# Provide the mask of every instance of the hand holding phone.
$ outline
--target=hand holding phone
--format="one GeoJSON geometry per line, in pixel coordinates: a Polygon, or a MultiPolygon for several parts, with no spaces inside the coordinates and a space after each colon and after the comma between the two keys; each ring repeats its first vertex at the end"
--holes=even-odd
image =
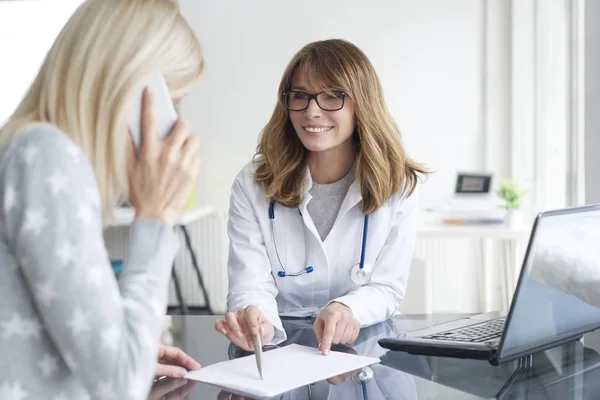
{"type": "Polygon", "coordinates": [[[141,89],[140,113],[136,112],[137,106],[132,109],[130,124],[131,138],[128,144],[127,162],[129,186],[129,199],[136,211],[136,217],[158,219],[171,226],[176,222],[187,200],[198,175],[199,158],[198,160],[199,138],[191,134],[188,122],[178,118],[171,100],[162,79],[154,80],[149,84],[150,92],[141,89]]]}
{"type": "Polygon", "coordinates": [[[142,121],[143,97],[144,91],[147,87],[152,91],[154,107],[154,120],[157,134],[162,140],[169,134],[177,121],[178,116],[168,90],[164,77],[160,74],[152,75],[147,84],[135,93],[132,100],[129,127],[136,149],[139,153],[141,147],[142,137],[142,121]]]}

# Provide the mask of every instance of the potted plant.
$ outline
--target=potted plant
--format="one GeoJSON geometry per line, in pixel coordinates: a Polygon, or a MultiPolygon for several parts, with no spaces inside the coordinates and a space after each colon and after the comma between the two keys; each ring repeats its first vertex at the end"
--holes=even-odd
{"type": "Polygon", "coordinates": [[[518,187],[516,183],[510,180],[505,180],[500,186],[496,193],[498,197],[504,201],[504,204],[500,205],[500,207],[506,210],[505,221],[508,227],[515,227],[523,225],[523,216],[519,209],[520,208],[523,196],[527,191],[518,187]]]}

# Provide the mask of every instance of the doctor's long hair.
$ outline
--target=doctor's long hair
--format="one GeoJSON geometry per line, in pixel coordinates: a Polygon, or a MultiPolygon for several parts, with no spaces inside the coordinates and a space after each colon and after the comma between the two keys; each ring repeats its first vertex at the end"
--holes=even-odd
{"type": "Polygon", "coordinates": [[[204,66],[200,43],[172,0],[87,0],[73,14],[60,33],[49,51],[37,76],[26,94],[4,127],[0,128],[0,142],[6,143],[26,128],[39,123],[50,123],[62,130],[81,148],[93,167],[102,200],[103,214],[108,214],[117,203],[128,199],[129,193],[126,160],[130,103],[133,93],[142,87],[152,73],[163,73],[172,98],[179,98],[200,79],[204,66]]]}
{"type": "Polygon", "coordinates": [[[267,197],[286,207],[297,207],[303,200],[304,190],[302,186],[307,166],[306,161],[308,152],[298,137],[289,119],[282,94],[291,88],[293,74],[298,70],[309,82],[310,76],[307,72],[312,71],[317,81],[313,83],[323,91],[342,88],[353,101],[355,112],[356,126],[353,138],[357,150],[356,177],[360,184],[363,213],[372,213],[378,210],[389,198],[400,190],[402,195],[408,197],[414,192],[420,174],[425,177],[429,172],[405,154],[400,133],[386,106],[380,81],[372,65],[366,56],[358,47],[344,40],[334,39],[310,43],[299,51],[293,58],[284,73],[278,91],[279,99],[270,120],[262,131],[257,149],[255,180],[265,189],[267,197]]]}

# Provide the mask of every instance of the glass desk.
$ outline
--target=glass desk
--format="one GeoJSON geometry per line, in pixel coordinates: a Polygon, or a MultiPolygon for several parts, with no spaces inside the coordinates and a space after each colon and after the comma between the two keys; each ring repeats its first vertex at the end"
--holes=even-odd
{"type": "MultiPolygon", "coordinates": [[[[339,346],[331,350],[350,352],[380,358],[381,362],[371,367],[372,378],[366,382],[359,380],[356,373],[337,377],[300,388],[277,397],[277,399],[343,399],[352,400],[397,399],[406,400],[429,399],[561,399],[600,399],[600,356],[596,350],[586,347],[578,341],[534,355],[525,361],[516,361],[495,367],[484,361],[418,356],[389,351],[379,346],[377,342],[380,338],[400,335],[405,332],[441,323],[461,317],[461,315],[434,315],[425,316],[400,316],[362,330],[356,342],[350,346],[339,346]]],[[[228,340],[214,330],[214,322],[221,316],[172,316],[174,345],[180,347],[203,365],[210,364],[245,355],[241,350],[231,345],[228,340]]],[[[162,379],[155,382],[149,400],[167,399],[229,399],[230,395],[216,387],[193,381],[162,379]]],[[[283,321],[289,339],[281,345],[293,343],[317,347],[311,319],[288,319],[283,321]]],[[[280,365],[276,368],[289,368],[290,374],[302,372],[295,370],[293,365],[280,365]]],[[[241,399],[232,395],[231,399],[241,399]]]]}

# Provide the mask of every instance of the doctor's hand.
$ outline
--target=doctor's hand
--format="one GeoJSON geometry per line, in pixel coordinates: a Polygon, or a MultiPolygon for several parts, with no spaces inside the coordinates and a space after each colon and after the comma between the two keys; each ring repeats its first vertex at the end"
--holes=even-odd
{"type": "Polygon", "coordinates": [[[360,331],[360,322],[354,317],[350,308],[341,303],[333,302],[326,307],[322,309],[318,315],[313,327],[319,346],[319,350],[326,356],[329,352],[332,344],[352,344],[357,338],[360,331]]]}
{"type": "Polygon", "coordinates": [[[274,327],[256,306],[248,306],[237,311],[237,313],[228,312],[225,316],[225,320],[218,320],[215,325],[216,330],[227,337],[231,342],[244,350],[250,352],[254,352],[253,337],[257,332],[260,333],[261,340],[263,345],[271,341],[274,336],[274,327]]]}

